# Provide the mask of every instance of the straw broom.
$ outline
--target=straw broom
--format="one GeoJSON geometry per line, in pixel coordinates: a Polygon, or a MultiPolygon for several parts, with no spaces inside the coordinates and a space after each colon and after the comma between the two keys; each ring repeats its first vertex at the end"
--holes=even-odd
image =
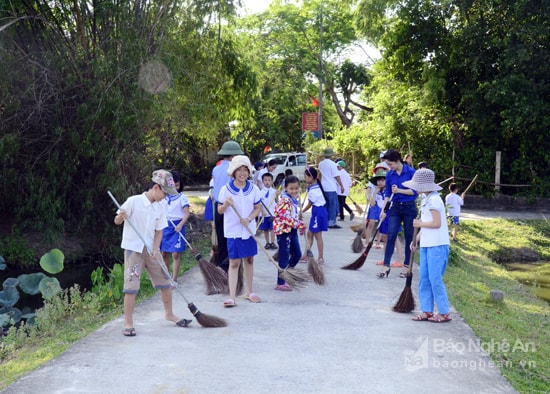
{"type": "Polygon", "coordinates": [[[366,225],[365,221],[367,216],[370,209],[370,206],[371,198],[367,198],[367,209],[364,214],[362,219],[362,226],[357,232],[356,236],[353,241],[352,244],[352,249],[353,253],[359,253],[363,250],[364,246],[362,239],[363,237],[363,233],[365,229],[366,225]]]}
{"type": "Polygon", "coordinates": [[[364,212],[363,208],[356,203],[351,197],[351,196],[348,195],[348,197],[354,205],[355,208],[359,215],[363,215],[364,213],[364,212]]]}
{"type": "MultiPolygon", "coordinates": [[[[257,245],[264,253],[267,257],[270,262],[277,268],[280,277],[290,286],[296,289],[305,287],[305,285],[308,281],[307,277],[301,270],[297,269],[293,269],[290,271],[287,269],[284,270],[280,268],[278,264],[268,252],[254,236],[254,235],[248,226],[244,226],[250,234],[257,244],[257,245]]],[[[235,207],[232,204],[231,207],[239,219],[242,220],[242,217],[235,207]]]]}
{"type": "MultiPolygon", "coordinates": [[[[326,284],[326,279],[323,270],[317,260],[314,256],[311,250],[311,245],[308,241],[304,230],[304,237],[306,248],[306,252],[308,264],[307,269],[313,280],[317,284],[323,286],[326,284]]],[[[302,214],[303,204],[300,200],[299,204],[300,210],[300,217],[302,214]]]]}
{"type": "MultiPolygon", "coordinates": [[[[171,277],[164,263],[157,259],[157,262],[161,268],[165,276],[187,304],[188,308],[201,326],[206,327],[223,327],[227,326],[227,322],[223,319],[212,315],[208,315],[201,312],[194,303],[188,301],[176,282],[171,277]]],[[[149,253],[152,254],[151,246],[147,244],[141,235],[137,230],[131,221],[127,219],[128,224],[131,226],[140,239],[146,246],[149,253]]],[[[119,210],[122,208],[110,191],[109,190],[108,194],[119,210]]]]}
{"type": "MultiPolygon", "coordinates": [[[[224,270],[209,262],[203,258],[199,251],[196,250],[181,233],[178,233],[180,237],[186,244],[190,250],[195,256],[194,256],[198,263],[199,268],[205,280],[207,288],[207,294],[209,295],[228,292],[228,282],[227,275],[224,270]]],[[[175,227],[174,221],[170,220],[168,221],[175,227]]]]}
{"type": "MultiPolygon", "coordinates": [[[[409,266],[406,276],[406,282],[405,287],[402,292],[397,302],[392,309],[394,312],[405,313],[409,313],[415,309],[415,302],[411,287],[413,275],[412,270],[414,259],[414,253],[411,252],[409,266]]],[[[416,245],[416,239],[418,232],[418,228],[415,229],[413,237],[413,241],[416,245]]]]}
{"type": "MultiPolygon", "coordinates": [[[[376,236],[383,221],[379,220],[378,224],[371,238],[362,254],[356,260],[349,264],[342,267],[340,269],[351,270],[357,270],[363,266],[372,247],[376,236]]],[[[393,197],[393,193],[389,199],[384,208],[384,212],[387,212],[391,203],[393,197]]]]}

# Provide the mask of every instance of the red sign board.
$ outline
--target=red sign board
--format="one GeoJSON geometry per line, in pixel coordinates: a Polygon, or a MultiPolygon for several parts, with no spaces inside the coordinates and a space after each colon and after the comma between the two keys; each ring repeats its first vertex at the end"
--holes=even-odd
{"type": "Polygon", "coordinates": [[[318,131],[319,129],[319,120],[318,113],[316,112],[310,113],[312,112],[308,113],[303,113],[302,116],[302,131],[318,131]]]}

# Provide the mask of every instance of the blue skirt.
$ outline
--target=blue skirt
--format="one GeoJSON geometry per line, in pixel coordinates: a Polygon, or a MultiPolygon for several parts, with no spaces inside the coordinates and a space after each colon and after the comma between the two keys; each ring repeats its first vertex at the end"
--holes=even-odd
{"type": "Polygon", "coordinates": [[[309,225],[309,231],[313,233],[324,231],[328,231],[328,214],[326,206],[312,206],[312,212],[311,219],[309,225]]]}
{"type": "Polygon", "coordinates": [[[378,221],[380,216],[381,210],[381,209],[377,204],[375,205],[370,207],[368,211],[367,219],[371,220],[375,220],[378,221]]]}
{"type": "Polygon", "coordinates": [[[273,221],[272,217],[264,217],[262,221],[259,226],[259,230],[265,231],[269,231],[273,229],[273,221]]]}
{"type": "MultiPolygon", "coordinates": [[[[160,250],[163,252],[182,252],[186,250],[186,245],[182,238],[180,237],[179,233],[175,231],[175,228],[169,220],[168,223],[168,227],[164,228],[163,233],[163,237],[160,246],[160,250]]],[[[181,229],[181,235],[185,236],[186,232],[185,225],[181,229]]],[[[182,220],[173,220],[174,225],[177,226],[182,220]]]]}
{"type": "Polygon", "coordinates": [[[214,219],[213,202],[211,198],[209,196],[205,204],[204,216],[204,220],[209,221],[213,221],[214,219]]]}
{"type": "Polygon", "coordinates": [[[227,243],[228,255],[229,259],[237,259],[249,257],[257,255],[257,245],[256,240],[252,237],[245,240],[241,238],[227,238],[227,243]]]}

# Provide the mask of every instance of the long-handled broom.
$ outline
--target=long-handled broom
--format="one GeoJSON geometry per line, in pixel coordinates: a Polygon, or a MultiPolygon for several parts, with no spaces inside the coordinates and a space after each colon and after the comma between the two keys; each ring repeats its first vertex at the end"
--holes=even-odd
{"type": "Polygon", "coordinates": [[[366,218],[367,218],[370,207],[371,198],[367,198],[367,208],[362,218],[362,226],[357,231],[357,233],[352,243],[352,249],[353,253],[358,253],[362,251],[364,247],[363,240],[362,242],[363,235],[363,231],[365,231],[366,225],[366,218]]]}
{"type": "MultiPolygon", "coordinates": [[[[258,246],[264,253],[267,257],[270,262],[277,268],[280,277],[288,284],[292,287],[298,289],[304,287],[308,280],[307,276],[302,273],[300,269],[293,269],[290,271],[287,269],[284,270],[280,268],[278,264],[256,238],[248,226],[244,226],[256,242],[258,246]]],[[[239,219],[242,220],[242,217],[235,207],[232,204],[231,207],[239,219]]]]}
{"type": "MultiPolygon", "coordinates": [[[[359,215],[363,215],[364,211],[362,207],[355,202],[351,197],[351,196],[348,195],[347,197],[349,198],[354,205],[355,208],[359,215]]],[[[368,204],[368,202],[366,203],[368,204]]],[[[366,206],[368,207],[368,205],[366,206]]]]}
{"type": "MultiPolygon", "coordinates": [[[[379,220],[378,224],[372,236],[365,249],[362,253],[356,260],[349,264],[340,268],[347,270],[357,270],[363,266],[372,247],[376,236],[383,221],[379,220]]],[[[393,194],[391,194],[390,198],[386,204],[384,208],[384,212],[387,212],[391,203],[392,197],[393,199],[393,194]]]]}
{"type": "MultiPolygon", "coordinates": [[[[415,309],[415,302],[411,287],[413,275],[412,270],[414,258],[414,253],[411,252],[409,266],[406,276],[406,282],[405,287],[402,292],[397,302],[393,307],[392,310],[396,312],[403,313],[409,313],[415,309]]],[[[418,228],[415,229],[413,237],[413,241],[416,245],[416,239],[418,232],[418,228]]]]}
{"type": "MultiPolygon", "coordinates": [[[[314,256],[311,250],[312,244],[310,244],[308,240],[305,231],[303,235],[305,242],[306,247],[307,263],[308,263],[307,268],[308,272],[311,276],[314,282],[319,285],[323,286],[326,284],[326,280],[324,272],[320,265],[318,261],[314,256]]],[[[303,205],[301,201],[299,203],[300,210],[300,214],[302,213],[303,205]]]]}
{"type": "MultiPolygon", "coordinates": [[[[227,322],[223,319],[218,317],[202,313],[193,303],[188,301],[176,282],[171,277],[164,263],[157,259],[156,261],[162,269],[163,273],[170,283],[182,297],[187,304],[188,308],[201,326],[206,327],[223,327],[227,326],[227,322]]],[[[152,254],[151,246],[147,244],[142,236],[131,221],[127,219],[128,224],[132,227],[135,232],[146,247],[149,253],[152,254]]],[[[122,209],[120,205],[109,190],[108,194],[118,209],[122,209]]]]}
{"type": "MultiPolygon", "coordinates": [[[[188,247],[190,251],[194,256],[198,263],[199,268],[205,280],[207,288],[207,294],[209,295],[228,292],[228,284],[227,275],[224,270],[203,258],[199,251],[196,251],[180,231],[178,234],[188,247]]],[[[168,221],[175,227],[174,221],[170,220],[168,221]]]]}

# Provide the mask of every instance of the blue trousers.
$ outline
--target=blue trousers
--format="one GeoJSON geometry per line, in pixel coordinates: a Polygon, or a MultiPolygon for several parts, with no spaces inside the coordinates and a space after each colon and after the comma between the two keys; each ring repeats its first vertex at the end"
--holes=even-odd
{"type": "Polygon", "coordinates": [[[405,243],[404,247],[405,251],[405,258],[404,265],[408,267],[410,260],[410,246],[414,234],[413,221],[417,215],[417,209],[414,201],[406,202],[405,203],[393,202],[389,213],[388,236],[384,258],[384,265],[388,268],[395,248],[395,242],[402,222],[405,238],[405,243]]]}
{"type": "Polygon", "coordinates": [[[439,314],[445,314],[449,313],[449,303],[445,285],[443,281],[443,276],[445,272],[448,260],[449,252],[449,245],[442,245],[430,247],[420,247],[420,269],[419,290],[420,310],[423,312],[434,312],[434,300],[437,305],[439,314]]]}
{"type": "MultiPolygon", "coordinates": [[[[292,267],[296,266],[302,254],[299,241],[297,230],[294,229],[290,232],[277,235],[277,241],[279,249],[279,256],[278,263],[280,267],[284,270],[288,266],[292,267]]],[[[278,276],[277,283],[278,285],[282,285],[286,282],[279,277],[278,276]]]]}
{"type": "Polygon", "coordinates": [[[327,202],[328,222],[328,227],[336,225],[336,219],[338,214],[339,208],[338,196],[336,192],[336,191],[332,192],[325,192],[325,194],[327,198],[327,202]]]}

